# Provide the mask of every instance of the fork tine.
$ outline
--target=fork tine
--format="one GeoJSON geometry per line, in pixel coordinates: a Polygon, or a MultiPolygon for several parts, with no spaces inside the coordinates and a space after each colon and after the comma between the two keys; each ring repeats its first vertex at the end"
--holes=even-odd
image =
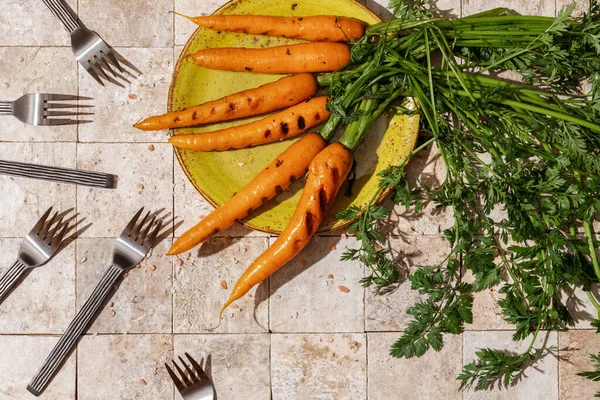
{"type": "MultiPolygon", "coordinates": [[[[126,59],[119,53],[111,49],[113,53],[108,56],[112,58],[117,65],[121,63],[138,74],[138,76],[143,74],[142,73],[142,72],[126,59]]],[[[120,70],[125,73],[129,73],[131,76],[135,78],[132,74],[125,69],[120,70]]]]}
{"type": "Polygon", "coordinates": [[[79,116],[90,115],[94,115],[93,111],[92,113],[88,112],[66,111],[54,111],[48,110],[44,112],[46,118],[47,117],[70,116],[79,116]]]}
{"type": "Polygon", "coordinates": [[[60,94],[48,93],[43,93],[42,95],[42,99],[46,101],[56,101],[77,100],[94,100],[94,98],[90,97],[81,96],[73,95],[60,94]]]}
{"type": "Polygon", "coordinates": [[[44,225],[47,218],[51,212],[53,208],[54,207],[49,207],[45,212],[32,229],[31,232],[35,234],[39,234],[40,230],[43,226],[44,225]]]}
{"type": "Polygon", "coordinates": [[[51,226],[54,224],[55,220],[59,213],[58,214],[58,211],[53,214],[53,216],[44,225],[40,230],[38,234],[39,237],[43,239],[46,237],[49,231],[51,226]]]}
{"type": "Polygon", "coordinates": [[[209,380],[208,376],[196,360],[191,357],[186,351],[185,353],[184,353],[192,365],[192,366],[200,378],[202,380],[206,379],[209,380]]]}
{"type": "Polygon", "coordinates": [[[59,245],[62,241],[69,227],[69,223],[67,220],[63,225],[63,226],[59,233],[54,237],[50,243],[50,246],[53,248],[58,247],[59,245]]]}
{"type": "Polygon", "coordinates": [[[172,360],[174,366],[179,373],[182,378],[183,382],[186,386],[190,386],[192,383],[189,379],[184,372],[174,360],[172,360]]]}
{"type": "Polygon", "coordinates": [[[89,74],[100,84],[103,86],[105,86],[105,85],[96,72],[90,62],[88,62],[88,66],[86,69],[89,74]]]}
{"type": "Polygon", "coordinates": [[[40,125],[66,125],[79,124],[90,123],[94,121],[88,120],[69,119],[63,118],[47,118],[43,117],[39,124],[40,125]]]}
{"type": "Polygon", "coordinates": [[[176,387],[179,391],[183,390],[185,387],[185,386],[180,380],[166,362],[165,364],[164,364],[168,372],[176,387]]]}
{"type": "Polygon", "coordinates": [[[137,237],[136,236],[136,240],[137,242],[139,237],[139,242],[143,245],[145,244],[148,234],[149,231],[152,226],[153,225],[156,218],[156,216],[155,214],[152,218],[152,220],[147,225],[141,234],[137,237]]]}
{"type": "Polygon", "coordinates": [[[54,109],[75,108],[92,108],[96,106],[93,104],[74,104],[54,103],[46,103],[46,105],[45,109],[50,110],[54,109]]]}
{"type": "MultiPolygon", "coordinates": [[[[127,84],[131,84],[131,82],[125,77],[119,73],[115,71],[109,65],[106,61],[107,60],[103,58],[103,62],[104,62],[111,72],[116,78],[126,82],[127,84]]],[[[126,71],[125,71],[129,76],[135,77],[126,71]]]]}
{"type": "MultiPolygon", "coordinates": [[[[116,77],[119,77],[120,75],[116,73],[110,65],[107,59],[106,60],[106,55],[101,50],[102,57],[101,55],[100,59],[105,67],[116,77]]],[[[122,72],[121,69],[120,71],[122,72]]],[[[118,66],[120,66],[119,64],[118,66]]]]}
{"type": "Polygon", "coordinates": [[[131,233],[132,229],[135,225],[139,217],[142,213],[144,209],[144,207],[143,207],[139,209],[134,216],[130,221],[126,227],[123,232],[124,233],[128,235],[131,233]]]}
{"type": "Polygon", "coordinates": [[[150,211],[148,211],[142,219],[136,226],[134,230],[132,232],[130,236],[134,237],[134,238],[137,242],[137,238],[141,235],[139,235],[145,223],[150,215],[150,211]]]}
{"type": "Polygon", "coordinates": [[[156,223],[156,228],[151,232],[149,236],[145,242],[150,246],[154,246],[157,237],[162,227],[163,221],[162,219],[158,219],[156,223]]]}
{"type": "Polygon", "coordinates": [[[114,84],[123,88],[125,88],[125,86],[107,74],[106,72],[100,63],[100,58],[96,55],[94,55],[94,61],[92,62],[90,61],[96,71],[99,71],[102,76],[105,79],[114,84]]]}
{"type": "Polygon", "coordinates": [[[53,238],[54,238],[56,233],[61,227],[63,221],[63,217],[61,216],[56,223],[53,228],[49,228],[48,231],[43,239],[49,243],[51,243],[53,238]]]}
{"type": "Polygon", "coordinates": [[[104,54],[108,57],[110,62],[119,70],[119,72],[123,73],[125,72],[119,62],[115,54],[119,55],[118,54],[114,49],[110,48],[109,49],[105,54],[103,50],[102,52],[104,54]]]}
{"type": "Polygon", "coordinates": [[[180,355],[179,357],[178,357],[180,361],[184,366],[192,382],[194,383],[200,380],[199,379],[199,378],[183,359],[180,355]]]}

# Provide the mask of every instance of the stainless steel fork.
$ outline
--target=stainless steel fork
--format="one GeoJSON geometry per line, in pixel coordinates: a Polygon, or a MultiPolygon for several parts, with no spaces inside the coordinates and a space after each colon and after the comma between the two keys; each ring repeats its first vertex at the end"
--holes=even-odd
{"type": "Polygon", "coordinates": [[[113,263],[104,273],[98,284],[61,337],[44,362],[40,370],[31,381],[27,387],[28,391],[38,397],[42,393],[71,351],[79,337],[90,324],[108,297],[113,288],[125,272],[129,270],[142,261],[154,244],[162,223],[155,215],[150,218],[150,211],[138,222],[139,218],[143,211],[143,207],[137,212],[117,239],[113,249],[113,263]]]}
{"type": "Polygon", "coordinates": [[[68,222],[63,222],[63,217],[59,217],[60,213],[56,212],[51,218],[48,218],[53,210],[51,206],[43,215],[28,234],[25,237],[20,246],[17,260],[12,265],[4,274],[0,279],[0,303],[5,298],[7,294],[19,279],[24,275],[27,270],[38,267],[48,262],[58,249],[68,229],[68,222]]]}
{"type": "Polygon", "coordinates": [[[184,400],[214,400],[215,396],[215,390],[212,382],[198,363],[186,352],[185,354],[192,366],[192,368],[179,356],[180,363],[184,366],[186,373],[173,359],[172,361],[175,368],[181,377],[181,380],[165,362],[165,366],[171,378],[184,400]]]}
{"type": "Polygon", "coordinates": [[[85,115],[92,115],[92,112],[79,112],[78,108],[85,108],[89,111],[89,108],[93,105],[83,104],[61,103],[61,101],[94,100],[91,98],[72,95],[41,93],[26,94],[14,101],[0,101],[0,116],[5,115],[11,115],[25,123],[33,125],[62,125],[93,122],[88,120],[81,120],[70,118],[55,118],[58,117],[75,117],[85,115]]]}
{"type": "Polygon", "coordinates": [[[78,19],[63,0],[42,0],[43,2],[64,26],[71,38],[71,45],[73,53],[78,61],[97,82],[104,86],[103,79],[121,87],[125,87],[120,81],[131,83],[124,75],[128,75],[133,78],[137,78],[131,71],[135,72],[138,75],[142,75],[140,71],[111,47],[95,32],[86,28],[78,19]],[[122,68],[123,63],[128,69],[122,68]]]}

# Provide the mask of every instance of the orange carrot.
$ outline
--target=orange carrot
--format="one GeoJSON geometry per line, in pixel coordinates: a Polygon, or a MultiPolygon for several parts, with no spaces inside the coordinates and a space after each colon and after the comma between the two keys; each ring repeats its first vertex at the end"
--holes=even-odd
{"type": "Polygon", "coordinates": [[[326,72],[333,71],[350,62],[350,49],[345,43],[325,42],[312,42],[299,44],[278,46],[267,48],[212,48],[200,50],[190,56],[195,63],[206,68],[231,71],[245,71],[259,73],[272,73],[276,74],[287,73],[316,72],[326,72]]]}
{"type": "Polygon", "coordinates": [[[296,17],[263,16],[249,15],[216,15],[191,17],[176,13],[202,27],[213,30],[282,37],[312,41],[322,41],[345,42],[359,39],[364,35],[365,27],[364,22],[351,18],[327,15],[296,17]]]}
{"type": "Polygon", "coordinates": [[[168,140],[173,146],[184,149],[198,151],[219,151],[243,148],[269,143],[297,136],[305,132],[312,127],[326,120],[330,115],[326,107],[328,100],[328,96],[319,96],[311,99],[257,121],[251,123],[211,132],[192,134],[186,134],[173,136],[168,140]]]}
{"type": "Polygon", "coordinates": [[[320,152],[310,164],[307,180],[305,187],[296,209],[289,223],[275,242],[250,265],[235,285],[229,298],[221,310],[221,315],[227,306],[244,295],[253,287],[261,282],[290,260],[306,246],[311,238],[318,229],[326,213],[332,204],[338,191],[352,168],[353,160],[351,152],[345,147],[338,143],[333,143],[320,152]]]}
{"type": "Polygon", "coordinates": [[[311,161],[326,145],[326,141],[319,135],[315,133],[310,133],[293,144],[274,160],[254,178],[230,199],[177,239],[167,254],[172,255],[178,254],[188,250],[199,244],[214,234],[227,228],[237,221],[248,216],[250,212],[284,190],[293,182],[305,174],[311,161]]]}
{"type": "Polygon", "coordinates": [[[148,131],[172,128],[180,128],[258,115],[294,105],[314,95],[317,89],[316,79],[310,74],[304,73],[285,77],[274,82],[226,96],[220,99],[161,115],[149,117],[133,126],[139,129],[148,131]]]}

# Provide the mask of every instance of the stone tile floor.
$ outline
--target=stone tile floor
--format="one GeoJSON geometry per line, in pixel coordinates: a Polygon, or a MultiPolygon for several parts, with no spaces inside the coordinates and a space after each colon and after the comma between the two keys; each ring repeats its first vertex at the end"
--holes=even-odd
{"type": "MultiPolygon", "coordinates": [[[[475,318],[464,334],[446,338],[442,353],[429,352],[423,359],[399,360],[388,357],[389,348],[407,324],[406,308],[417,298],[406,281],[391,295],[376,296],[357,282],[365,272],[360,265],[337,261],[344,248],[356,246],[356,240],[339,233],[319,237],[294,261],[227,311],[222,325],[214,332],[209,331],[228,290],[250,260],[267,247],[274,239],[238,226],[203,246],[200,251],[175,259],[164,256],[171,239],[162,243],[139,269],[132,270],[42,398],[47,399],[179,399],[162,366],[172,356],[187,352],[208,360],[220,400],[237,399],[590,399],[598,387],[576,376],[575,372],[591,366],[587,354],[598,349],[598,338],[590,328],[585,298],[580,292],[569,294],[569,302],[581,317],[576,329],[539,338],[556,347],[516,388],[483,393],[459,392],[455,376],[480,346],[519,346],[510,341],[511,329],[500,317],[495,292],[476,295],[475,318]]],[[[172,10],[190,14],[210,13],[225,0],[67,0],[84,21],[145,73],[125,90],[100,87],[74,62],[64,30],[38,0],[4,0],[0,21],[0,92],[6,100],[35,91],[75,93],[96,98],[95,123],[76,127],[35,128],[4,117],[0,131],[0,153],[3,158],[118,173],[119,187],[111,192],[0,176],[0,272],[10,264],[22,237],[48,206],[76,209],[80,225],[94,223],[48,265],[33,272],[0,306],[0,399],[33,399],[25,387],[105,268],[114,238],[139,205],[160,206],[185,221],[175,232],[176,236],[211,207],[197,194],[181,172],[166,141],[167,132],[140,132],[130,126],[140,117],[164,111],[172,67],[195,25],[167,13],[172,10]]],[[[442,258],[449,249],[440,234],[451,221],[451,214],[428,209],[416,217],[397,207],[391,222],[392,249],[408,267],[442,258]]],[[[441,0],[436,3],[450,15],[468,15],[491,7],[506,6],[522,13],[552,15],[569,0],[441,0]]],[[[434,180],[443,178],[443,168],[433,151],[410,164],[411,172],[434,180]]],[[[366,5],[379,12],[385,11],[381,5],[369,0],[366,5]]],[[[577,0],[580,10],[588,1],[577,0]]]]}

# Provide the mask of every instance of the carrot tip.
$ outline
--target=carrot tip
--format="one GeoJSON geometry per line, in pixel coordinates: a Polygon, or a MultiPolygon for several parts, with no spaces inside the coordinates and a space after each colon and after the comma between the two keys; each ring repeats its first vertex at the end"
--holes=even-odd
{"type": "Polygon", "coordinates": [[[228,306],[230,304],[229,300],[226,304],[227,305],[224,305],[219,314],[219,321],[217,325],[216,326],[207,328],[207,330],[212,331],[213,331],[219,328],[222,322],[222,316],[225,310],[228,306]]]}
{"type": "Polygon", "coordinates": [[[177,12],[175,11],[169,11],[169,12],[181,17],[185,18],[193,22],[193,17],[188,16],[177,12]]]}

